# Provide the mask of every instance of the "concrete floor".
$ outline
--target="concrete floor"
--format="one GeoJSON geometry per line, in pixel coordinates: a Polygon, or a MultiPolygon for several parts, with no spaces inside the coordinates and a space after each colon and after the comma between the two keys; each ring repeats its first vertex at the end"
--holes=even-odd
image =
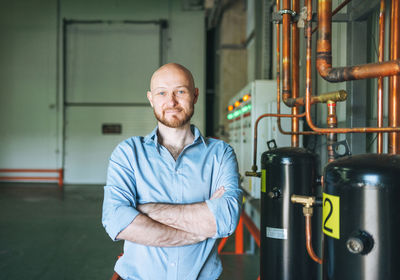
{"type": "MultiPolygon", "coordinates": [[[[103,195],[103,189],[99,186],[67,186],[61,192],[56,185],[48,184],[0,183],[0,278],[9,280],[16,279],[110,279],[113,272],[113,267],[117,257],[122,251],[122,242],[112,242],[101,225],[101,210],[103,195]]],[[[221,255],[224,269],[221,279],[257,279],[259,272],[259,258],[255,255],[221,255]]],[[[228,251],[232,246],[228,242],[226,246],[228,251]]]]}

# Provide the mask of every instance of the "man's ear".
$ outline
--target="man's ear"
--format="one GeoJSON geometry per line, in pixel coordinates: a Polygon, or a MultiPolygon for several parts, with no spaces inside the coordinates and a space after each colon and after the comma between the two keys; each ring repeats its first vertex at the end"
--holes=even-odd
{"type": "Polygon", "coordinates": [[[153,106],[152,99],[152,95],[150,91],[147,91],[147,97],[151,105],[152,108],[153,106]]]}
{"type": "Polygon", "coordinates": [[[198,100],[199,93],[199,89],[197,88],[195,88],[194,93],[194,104],[196,104],[198,100]]]}

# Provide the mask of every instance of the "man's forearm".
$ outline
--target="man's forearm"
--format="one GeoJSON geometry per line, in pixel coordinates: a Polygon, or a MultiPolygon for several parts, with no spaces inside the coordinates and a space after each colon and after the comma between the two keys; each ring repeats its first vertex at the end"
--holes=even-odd
{"type": "Polygon", "coordinates": [[[131,224],[118,234],[117,239],[122,239],[148,246],[165,247],[171,247],[188,245],[200,242],[206,239],[205,237],[171,227],[153,220],[145,215],[139,214],[132,222],[131,224]]]}
{"type": "Polygon", "coordinates": [[[215,218],[205,202],[189,204],[172,204],[152,203],[141,205],[138,208],[141,212],[146,214],[152,219],[169,226],[187,232],[207,237],[211,237],[215,235],[216,229],[216,225],[215,218]]]}

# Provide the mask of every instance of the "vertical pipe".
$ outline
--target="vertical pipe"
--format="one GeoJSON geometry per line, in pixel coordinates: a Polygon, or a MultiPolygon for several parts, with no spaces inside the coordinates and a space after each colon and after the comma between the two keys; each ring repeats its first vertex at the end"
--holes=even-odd
{"type": "MultiPolygon", "coordinates": [[[[390,80],[389,105],[388,115],[389,119],[389,127],[396,127],[400,125],[399,109],[400,103],[400,76],[392,76],[390,80]]],[[[400,30],[399,23],[399,9],[400,1],[396,0],[392,0],[391,5],[391,28],[390,59],[395,60],[400,58],[400,47],[399,34],[400,30]]],[[[390,133],[389,135],[388,152],[392,154],[397,154],[400,152],[399,133],[390,133]]]]}
{"type": "MultiPolygon", "coordinates": [[[[296,23],[292,21],[292,31],[291,35],[292,41],[292,61],[291,59],[292,65],[292,98],[296,98],[299,97],[299,31],[296,23]]],[[[291,137],[291,147],[299,147],[299,135],[293,134],[291,137]]],[[[298,118],[292,118],[292,132],[299,132],[299,122],[298,118]]],[[[300,9],[300,5],[299,0],[292,0],[292,10],[298,14],[300,9]]],[[[292,114],[297,115],[298,113],[298,107],[292,107],[292,114]]]]}
{"type": "MultiPolygon", "coordinates": [[[[336,106],[336,102],[330,101],[328,101],[327,104],[328,109],[327,124],[329,128],[336,128],[337,126],[336,106]]],[[[327,142],[328,158],[328,162],[331,162],[335,160],[335,154],[332,146],[336,141],[337,143],[337,134],[335,133],[328,133],[327,136],[327,142]]]]}
{"type": "MultiPolygon", "coordinates": [[[[290,25],[291,15],[287,13],[283,13],[282,34],[283,39],[282,42],[282,73],[283,77],[282,92],[283,99],[285,100],[291,96],[290,75],[290,25]]],[[[290,0],[282,0],[282,10],[290,10],[290,0]]]]}
{"type": "Polygon", "coordinates": [[[312,76],[311,67],[312,66],[311,59],[311,53],[312,31],[312,0],[306,0],[307,13],[306,30],[305,28],[306,36],[306,102],[305,107],[307,123],[311,123],[311,97],[312,93],[311,82],[311,74],[312,76]]]}
{"type": "MultiPolygon", "coordinates": [[[[280,93],[281,95],[280,88],[281,90],[280,81],[280,32],[280,24],[278,20],[276,23],[276,55],[277,59],[276,64],[276,70],[277,90],[277,114],[280,114],[280,93]]],[[[279,12],[280,8],[280,0],[276,0],[276,11],[279,12]]],[[[277,119],[277,124],[279,128],[281,125],[279,116],[277,119]]]]}
{"type": "MultiPolygon", "coordinates": [[[[381,0],[380,4],[379,27],[379,62],[383,62],[384,58],[384,50],[385,28],[385,0],[381,0]]],[[[378,82],[377,111],[377,127],[383,127],[383,77],[379,77],[378,82]]],[[[377,133],[377,153],[380,154],[383,152],[383,133],[377,133]]]]}

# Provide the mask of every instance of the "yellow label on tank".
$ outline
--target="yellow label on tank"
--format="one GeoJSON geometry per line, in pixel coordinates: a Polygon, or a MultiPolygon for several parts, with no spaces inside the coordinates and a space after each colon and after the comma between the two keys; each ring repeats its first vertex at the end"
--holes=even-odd
{"type": "Polygon", "coordinates": [[[261,171],[261,192],[265,193],[266,191],[266,171],[267,170],[263,169],[261,171]]]}
{"type": "Polygon", "coordinates": [[[340,239],[340,197],[338,196],[323,193],[323,216],[322,229],[325,234],[336,239],[340,239]]]}

